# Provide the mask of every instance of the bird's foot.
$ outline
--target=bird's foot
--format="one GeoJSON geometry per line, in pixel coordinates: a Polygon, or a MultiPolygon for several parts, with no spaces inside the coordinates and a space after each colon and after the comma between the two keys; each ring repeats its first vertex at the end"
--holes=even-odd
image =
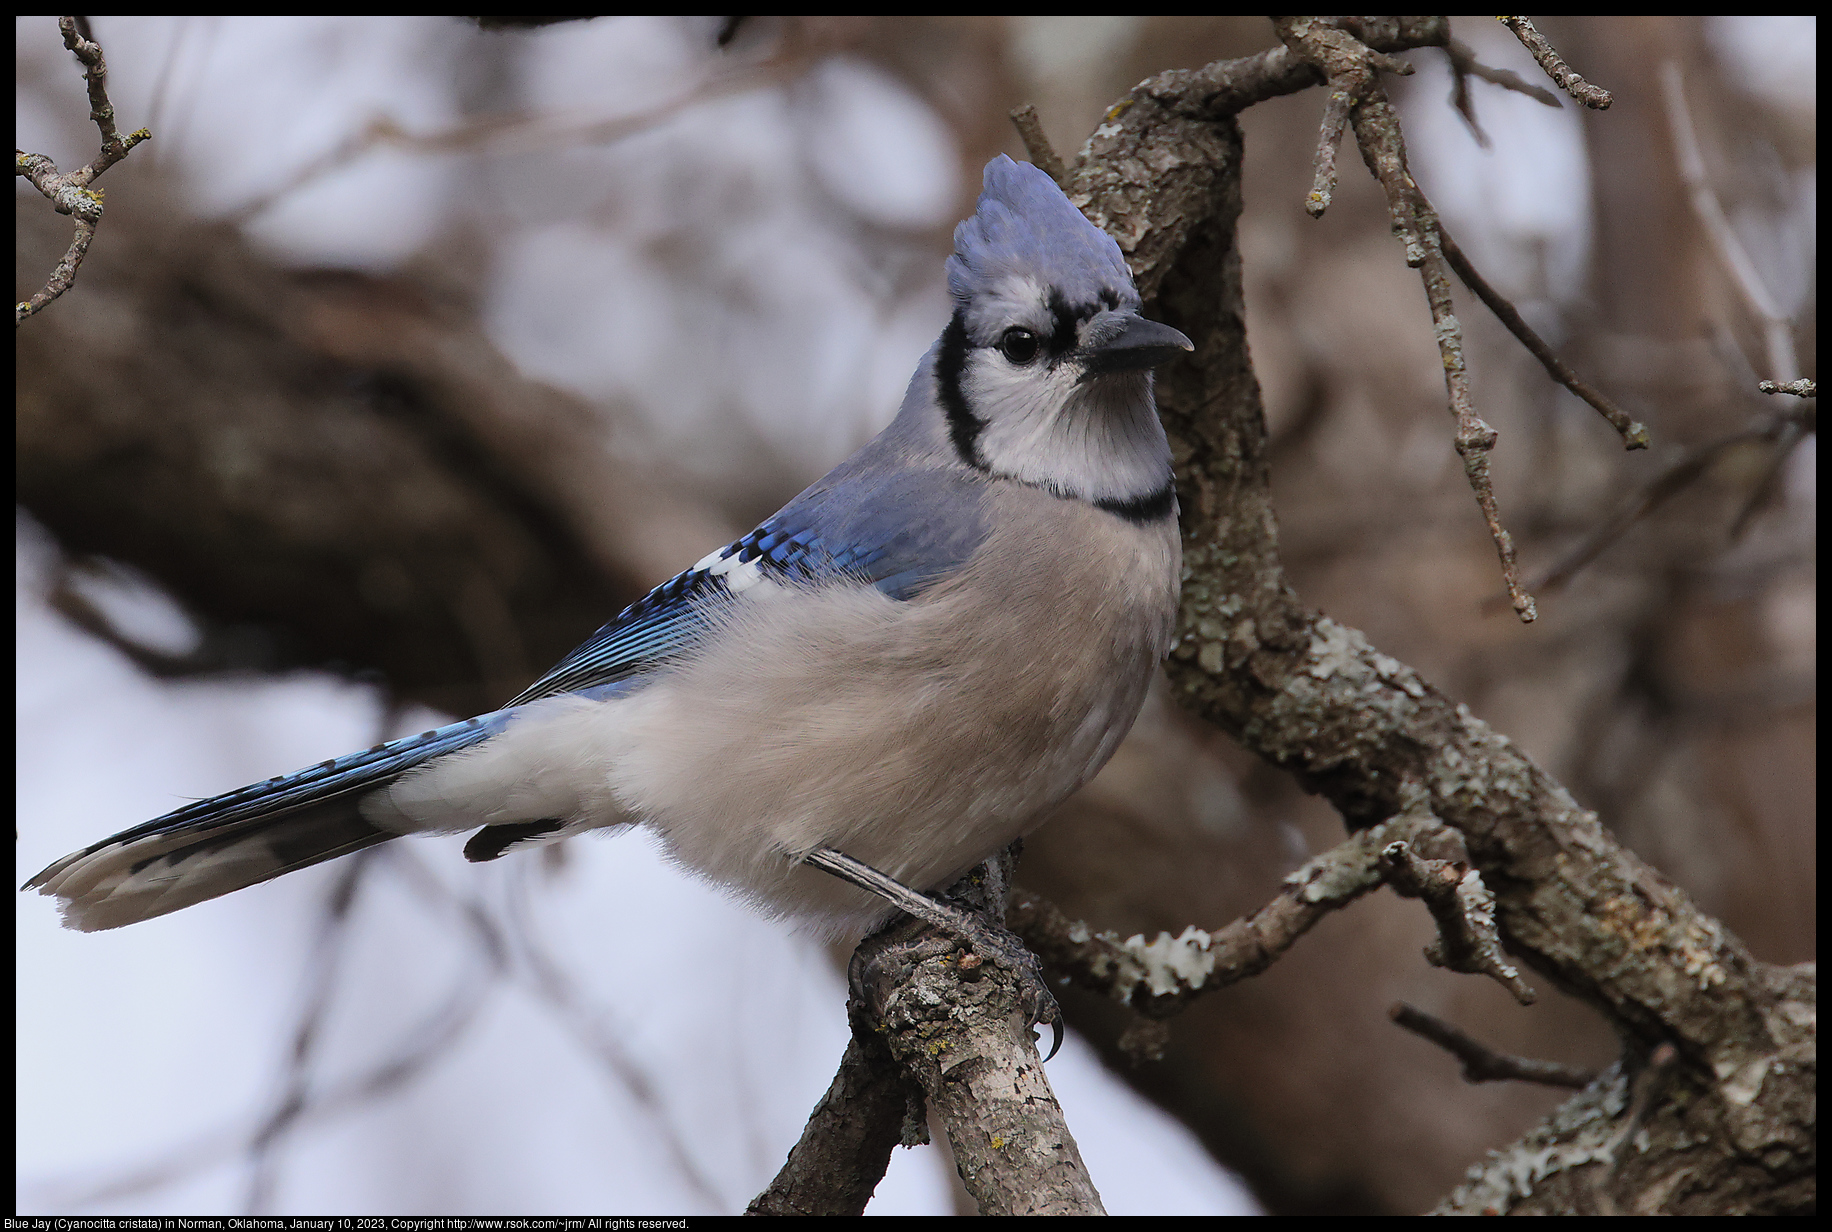
{"type": "Polygon", "coordinates": [[[1040,961],[1012,931],[954,900],[939,900],[912,890],[869,866],[828,848],[810,855],[808,862],[899,905],[903,912],[861,942],[849,963],[848,980],[856,1005],[878,1007],[880,1000],[876,993],[921,961],[959,952],[955,962],[957,974],[966,981],[979,979],[988,961],[1013,974],[1022,1011],[1028,1027],[1049,1023],[1054,1037],[1047,1061],[1060,1049],[1064,1032],[1061,1010],[1047,984],[1040,961]]]}
{"type": "Polygon", "coordinates": [[[1059,1005],[1049,987],[1040,961],[1018,936],[1003,926],[973,915],[974,929],[961,939],[969,948],[961,953],[957,966],[962,979],[975,980],[984,962],[991,961],[1011,972],[1016,982],[1020,1007],[1030,1028],[1047,1023],[1053,1031],[1052,1046],[1044,1060],[1052,1059],[1060,1048],[1064,1037],[1063,1017],[1059,1005]]]}

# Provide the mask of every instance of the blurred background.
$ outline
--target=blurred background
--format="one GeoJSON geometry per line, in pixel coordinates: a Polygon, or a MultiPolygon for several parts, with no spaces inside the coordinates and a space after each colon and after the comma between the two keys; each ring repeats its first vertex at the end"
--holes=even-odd
{"type": "MultiPolygon", "coordinates": [[[[178,804],[500,703],[639,593],[755,523],[881,428],[948,313],[941,263],[992,154],[1025,155],[1005,115],[1029,101],[1066,157],[1137,80],[1274,45],[1268,22],[1244,18],[613,19],[493,32],[453,18],[93,18],[122,127],[155,134],[104,178],[108,212],[74,289],[18,330],[17,875],[178,804]]],[[[1300,594],[1467,704],[1551,770],[1623,840],[1773,963],[1814,957],[1815,440],[1754,382],[1815,375],[1816,24],[1812,18],[1548,18],[1541,26],[1577,70],[1616,94],[1602,114],[1469,82],[1481,142],[1454,108],[1447,56],[1415,51],[1399,98],[1416,176],[1471,259],[1573,366],[1649,426],[1654,447],[1632,455],[1458,287],[1479,411],[1500,431],[1496,490],[1529,574],[1552,571],[1628,508],[1640,515],[1519,626],[1498,596],[1496,558],[1456,458],[1425,301],[1352,150],[1327,217],[1305,216],[1320,91],[1250,108],[1240,245],[1286,565],[1300,594]],[[1740,277],[1702,220],[1715,209],[1744,258],[1740,277]],[[1690,127],[1699,156],[1689,180],[1675,134],[1690,127]]],[[[631,834],[468,866],[455,839],[405,842],[113,934],[63,933],[45,899],[17,899],[18,1210],[36,1213],[736,1213],[770,1179],[832,1074],[845,1040],[843,952],[748,914],[631,834]]],[[[1405,999],[1503,1050],[1598,1066],[1614,1055],[1603,1021],[1550,987],[1526,1010],[1495,985],[1427,967],[1423,907],[1379,894],[1326,921],[1265,976],[1210,997],[1172,1024],[1164,1059],[1134,1067],[1117,1050],[1127,1013],[1070,993],[1074,1038],[1048,1070],[1110,1212],[1395,1214],[1420,1210],[1563,1098],[1548,1088],[1463,1085],[1453,1059],[1387,1022],[1387,1005],[1405,999]]],[[[1339,818],[1225,739],[1155,698],[1111,766],[1031,840],[1019,878],[1094,926],[1126,935],[1222,924],[1261,905],[1293,867],[1341,839],[1339,818]]],[[[50,18],[17,19],[17,145],[73,170],[95,153],[80,73],[50,18]]],[[[943,1146],[898,1152],[873,1213],[964,1209],[943,1146]]],[[[40,288],[69,240],[70,222],[18,180],[18,297],[40,288]]],[[[1452,31],[1487,64],[1544,77],[1495,23],[1459,18],[1452,31]]]]}

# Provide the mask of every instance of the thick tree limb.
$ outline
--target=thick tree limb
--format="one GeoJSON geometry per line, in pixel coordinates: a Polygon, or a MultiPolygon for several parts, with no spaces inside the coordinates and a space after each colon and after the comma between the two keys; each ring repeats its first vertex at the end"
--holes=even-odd
{"type": "Polygon", "coordinates": [[[1678,1209],[1781,1212],[1811,1204],[1814,1160],[1812,972],[1765,966],[1672,884],[1611,839],[1597,818],[1502,736],[1357,633],[1302,605],[1283,578],[1265,461],[1266,431],[1245,341],[1235,224],[1240,208],[1240,136],[1227,107],[1281,88],[1300,73],[1275,53],[1145,81],[1114,109],[1069,172],[1068,193],[1127,253],[1150,312],[1196,340],[1196,353],[1160,374],[1158,396],[1177,462],[1186,570],[1178,638],[1168,670],[1179,700],[1334,802],[1352,827],[1370,826],[1400,811],[1403,791],[1422,786],[1434,814],[1464,835],[1473,865],[1496,894],[1497,927],[1508,950],[1606,1014],[1629,1043],[1631,1061],[1670,1039],[1681,1055],[1672,1101],[1654,1112],[1647,1127],[1655,1146],[1608,1178],[1626,1209],[1664,1185],[1678,1209]]]}
{"type": "MultiPolygon", "coordinates": [[[[276,269],[225,228],[188,222],[157,199],[156,185],[110,216],[123,242],[95,253],[83,272],[85,292],[19,332],[16,429],[20,502],[72,552],[105,555],[148,572],[242,649],[215,666],[243,670],[337,663],[382,671],[399,694],[452,713],[477,713],[499,703],[638,593],[733,533],[719,519],[610,455],[603,416],[557,390],[523,378],[466,315],[403,283],[351,274],[303,274],[276,269]]],[[[48,213],[20,210],[21,251],[29,258],[62,241],[48,213]]]]}
{"type": "Polygon", "coordinates": [[[886,1170],[893,1147],[917,1145],[927,1140],[922,1095],[895,1064],[882,1037],[855,1019],[856,1029],[829,1090],[815,1108],[802,1135],[773,1182],[749,1204],[746,1215],[861,1215],[886,1170]]]}

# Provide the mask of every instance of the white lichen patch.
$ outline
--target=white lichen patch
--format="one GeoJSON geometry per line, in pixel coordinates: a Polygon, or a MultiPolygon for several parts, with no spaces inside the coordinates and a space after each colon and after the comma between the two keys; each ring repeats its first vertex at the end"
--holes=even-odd
{"type": "Polygon", "coordinates": [[[1177,992],[1180,987],[1200,987],[1214,970],[1215,960],[1210,951],[1213,941],[1210,934],[1191,925],[1175,938],[1167,933],[1160,933],[1148,943],[1140,933],[1120,943],[1120,947],[1138,965],[1138,976],[1154,996],[1177,992]]]}
{"type": "Polygon", "coordinates": [[[1344,859],[1340,848],[1322,854],[1299,867],[1283,879],[1284,884],[1292,888],[1302,887],[1301,898],[1310,903],[1343,900],[1371,888],[1379,882],[1380,872],[1371,854],[1385,844],[1392,823],[1382,823],[1359,836],[1358,843],[1368,854],[1361,860],[1344,859]]]}
{"type": "Polygon", "coordinates": [[[1758,1097],[1774,1059],[1768,1055],[1750,1060],[1739,1068],[1732,1062],[1719,1062],[1714,1066],[1720,1079],[1720,1093],[1728,1102],[1740,1106],[1748,1106],[1758,1097]]]}
{"type": "Polygon", "coordinates": [[[1529,1197],[1542,1180],[1561,1172],[1593,1162],[1608,1162],[1617,1119],[1628,1104],[1629,1085],[1619,1065],[1612,1065],[1602,1076],[1513,1146],[1489,1153],[1486,1160],[1469,1168],[1465,1181],[1432,1213],[1437,1214],[1507,1214],[1516,1201],[1529,1197]]]}
{"type": "Polygon", "coordinates": [[[1326,680],[1360,667],[1357,642],[1363,640],[1356,631],[1340,625],[1324,616],[1316,622],[1308,652],[1311,662],[1305,670],[1312,678],[1326,680]]]}

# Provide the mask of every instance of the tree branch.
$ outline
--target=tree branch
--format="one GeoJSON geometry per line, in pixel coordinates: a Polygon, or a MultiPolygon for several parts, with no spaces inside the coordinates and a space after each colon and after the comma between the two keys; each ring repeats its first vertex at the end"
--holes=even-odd
{"type": "Polygon", "coordinates": [[[1026,103],[1008,113],[1026,148],[1032,163],[1060,184],[1066,175],[1066,167],[1044,133],[1035,105],[1026,103]]]}
{"type": "Polygon", "coordinates": [[[1148,943],[1141,934],[1122,941],[1114,933],[1093,933],[1084,922],[1071,921],[1043,897],[1019,888],[1005,918],[1050,970],[1153,1019],[1170,1019],[1200,996],[1262,973],[1323,917],[1377,888],[1384,879],[1381,850],[1393,842],[1431,843],[1435,833],[1448,833],[1431,815],[1408,812],[1358,834],[1289,874],[1280,895],[1251,915],[1210,932],[1192,926],[1176,937],[1161,932],[1148,943]]]}
{"type": "Polygon", "coordinates": [[[1463,1078],[1470,1083],[1515,1080],[1582,1089],[1596,1079],[1596,1074],[1578,1067],[1552,1062],[1497,1053],[1448,1023],[1403,1003],[1394,1003],[1388,1014],[1396,1024],[1448,1050],[1463,1063],[1463,1078]]]}
{"type": "MultiPolygon", "coordinates": [[[[917,1084],[946,1132],[961,1180],[983,1215],[1104,1214],[1101,1202],[1049,1083],[1030,1031],[1031,1017],[1019,974],[961,950],[957,938],[906,916],[902,921],[865,939],[855,957],[854,1029],[880,1031],[891,1056],[917,1084]]],[[[1004,916],[1017,845],[950,887],[946,895],[994,921],[1004,916]]]]}
{"type": "Polygon", "coordinates": [[[1614,101],[1610,92],[1588,82],[1568,66],[1528,18],[1523,16],[1501,16],[1496,19],[1512,31],[1549,76],[1572,97],[1587,107],[1597,110],[1607,109],[1614,101]]]}
{"type": "MultiPolygon", "coordinates": [[[[1630,1199],[1684,1170],[1693,1178],[1685,1200],[1721,1209],[1787,1211],[1811,1200],[1814,1163],[1812,973],[1764,965],[1666,879],[1614,842],[1597,819],[1504,737],[1354,631],[1302,606],[1282,574],[1266,466],[1266,430],[1247,350],[1234,226],[1240,207],[1238,126],[1217,109],[1292,79],[1298,69],[1270,54],[1144,82],[1096,133],[1069,173],[1068,194],[1127,254],[1150,312],[1196,340],[1196,353],[1162,370],[1157,393],[1177,464],[1186,572],[1178,632],[1168,670],[1178,700],[1333,802],[1353,828],[1367,827],[1401,811],[1403,785],[1423,786],[1432,812],[1464,836],[1473,866],[1494,891],[1498,935],[1511,953],[1603,1012],[1640,1056],[1669,1040],[1679,1050],[1678,1097],[1654,1113],[1650,1127],[1670,1145],[1621,1170],[1607,1182],[1630,1199]]],[[[1579,1129],[1555,1118],[1544,1131],[1562,1141],[1579,1129]]]]}
{"type": "Polygon", "coordinates": [[[16,327],[69,289],[93,239],[103,212],[103,193],[88,186],[136,146],[152,136],[144,127],[122,138],[117,131],[114,109],[106,92],[106,67],[101,47],[89,35],[86,18],[66,16],[57,19],[65,45],[83,65],[92,118],[102,138],[99,154],[82,168],[68,174],[60,174],[51,158],[16,150],[16,176],[25,178],[51,202],[56,212],[74,217],[74,236],[43,289],[16,305],[16,327]]]}

